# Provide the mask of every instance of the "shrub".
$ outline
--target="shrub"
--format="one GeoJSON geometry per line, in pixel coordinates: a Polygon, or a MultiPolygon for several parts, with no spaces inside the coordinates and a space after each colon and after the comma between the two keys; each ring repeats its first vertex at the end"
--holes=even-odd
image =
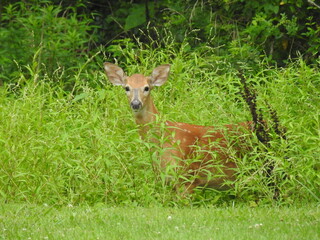
{"type": "Polygon", "coordinates": [[[19,71],[28,72],[23,68],[19,70],[20,66],[31,66],[31,68],[36,69],[38,74],[48,74],[53,82],[63,79],[56,79],[57,74],[65,73],[65,77],[64,81],[68,82],[75,68],[84,64],[94,38],[94,31],[96,27],[92,24],[92,20],[85,15],[77,14],[77,7],[71,7],[63,9],[59,6],[52,5],[46,1],[40,1],[35,4],[30,4],[23,2],[19,2],[14,4],[10,4],[5,7],[1,17],[0,40],[2,44],[0,51],[1,78],[6,82],[19,77],[19,71]]]}

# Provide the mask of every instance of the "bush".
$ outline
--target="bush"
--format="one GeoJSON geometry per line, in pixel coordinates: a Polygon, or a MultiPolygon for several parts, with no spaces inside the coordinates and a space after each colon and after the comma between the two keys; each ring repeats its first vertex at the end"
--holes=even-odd
{"type": "Polygon", "coordinates": [[[46,1],[39,1],[39,3],[33,4],[28,4],[24,2],[19,2],[14,4],[10,4],[5,7],[1,17],[0,39],[2,46],[0,53],[1,78],[6,82],[19,78],[19,71],[28,72],[25,68],[20,69],[21,66],[29,66],[39,74],[43,75],[48,74],[51,81],[60,81],[69,82],[75,69],[84,64],[91,47],[90,45],[94,39],[94,31],[96,27],[92,24],[92,20],[85,15],[81,15],[77,14],[77,7],[71,7],[63,9],[59,6],[52,5],[46,1]],[[65,79],[57,79],[57,75],[64,73],[65,79]]]}

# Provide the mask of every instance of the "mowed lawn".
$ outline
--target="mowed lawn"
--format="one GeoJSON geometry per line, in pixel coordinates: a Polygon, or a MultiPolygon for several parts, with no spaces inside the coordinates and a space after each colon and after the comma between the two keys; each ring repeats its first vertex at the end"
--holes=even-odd
{"type": "Polygon", "coordinates": [[[99,205],[93,207],[85,206],[79,206],[53,207],[45,205],[38,206],[32,205],[2,204],[0,210],[0,239],[140,239],[213,239],[287,239],[320,239],[320,206],[315,205],[282,207],[258,207],[252,208],[244,206],[239,207],[181,208],[170,208],[110,207],[99,205]]]}

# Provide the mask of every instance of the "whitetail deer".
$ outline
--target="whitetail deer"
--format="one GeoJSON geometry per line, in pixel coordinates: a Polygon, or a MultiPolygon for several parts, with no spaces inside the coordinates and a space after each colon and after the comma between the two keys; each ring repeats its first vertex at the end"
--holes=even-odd
{"type": "Polygon", "coordinates": [[[121,68],[114,64],[106,62],[104,66],[105,71],[108,78],[112,84],[122,86],[126,92],[128,99],[136,121],[140,128],[139,132],[142,138],[146,138],[147,134],[152,127],[155,131],[166,136],[167,141],[161,143],[156,138],[152,138],[152,141],[160,144],[163,151],[160,157],[159,164],[161,168],[165,168],[169,166],[175,168],[179,166],[184,179],[190,179],[176,185],[177,188],[183,187],[183,193],[192,193],[194,188],[198,186],[204,186],[217,189],[225,189],[230,187],[230,182],[234,181],[237,166],[232,157],[238,156],[246,147],[242,137],[243,133],[242,129],[251,129],[251,123],[247,122],[234,125],[226,125],[222,128],[209,127],[177,122],[167,121],[165,123],[166,130],[161,133],[160,126],[153,126],[149,124],[156,122],[158,113],[151,97],[150,93],[154,86],[160,86],[164,84],[169,76],[170,66],[167,64],[159,66],[153,70],[151,76],[147,77],[141,74],[135,74],[127,77],[121,68]],[[236,154],[230,154],[230,148],[235,149],[236,154]],[[234,136],[231,140],[227,136],[234,136]]]}

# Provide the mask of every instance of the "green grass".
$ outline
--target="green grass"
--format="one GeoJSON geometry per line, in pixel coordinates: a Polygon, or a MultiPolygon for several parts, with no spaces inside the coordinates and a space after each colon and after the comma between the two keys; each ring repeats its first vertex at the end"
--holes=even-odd
{"type": "Polygon", "coordinates": [[[264,207],[252,208],[244,206],[219,208],[173,208],[107,207],[100,204],[94,207],[84,206],[79,207],[67,206],[58,208],[46,205],[4,204],[0,208],[0,239],[133,239],[141,240],[146,239],[229,239],[245,240],[252,239],[257,240],[262,239],[315,240],[320,238],[320,207],[316,205],[281,207],[264,207]]]}

